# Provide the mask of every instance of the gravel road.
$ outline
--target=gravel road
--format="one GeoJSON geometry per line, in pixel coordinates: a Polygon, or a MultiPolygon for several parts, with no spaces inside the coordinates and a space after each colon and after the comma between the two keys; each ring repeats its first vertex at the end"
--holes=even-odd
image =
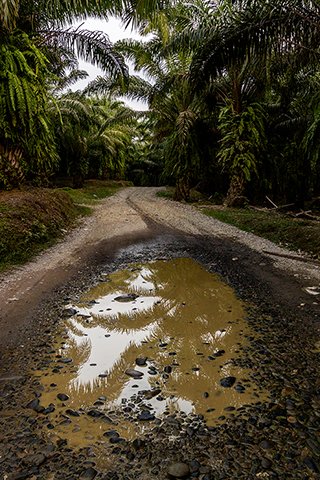
{"type": "Polygon", "coordinates": [[[97,205],[92,216],[86,218],[62,240],[29,263],[0,276],[0,480],[30,479],[41,480],[109,479],[114,480],[184,478],[197,478],[201,480],[254,479],[308,480],[320,478],[320,446],[318,435],[320,428],[320,400],[319,297],[307,292],[307,287],[320,287],[320,265],[310,259],[274,245],[270,242],[204,215],[197,208],[157,197],[158,188],[126,188],[97,205]],[[219,426],[208,429],[200,417],[186,418],[170,417],[155,425],[152,434],[133,443],[127,442],[106,451],[112,460],[107,469],[101,470],[96,464],[93,452],[89,449],[75,451],[62,439],[50,442],[45,432],[51,428],[48,415],[38,409],[42,386],[36,374],[50,365],[50,353],[56,332],[60,329],[63,306],[67,301],[76,301],[82,292],[98,281],[102,272],[112,272],[131,263],[159,258],[169,259],[182,256],[192,257],[210,271],[220,274],[239,296],[251,305],[247,319],[254,333],[248,340],[249,346],[243,353],[241,366],[252,371],[257,383],[270,392],[270,400],[238,411],[219,426]]]}
{"type": "MultiPolygon", "coordinates": [[[[27,295],[27,298],[37,285],[43,293],[47,291],[47,278],[51,286],[57,285],[66,279],[68,270],[84,262],[86,258],[94,253],[100,243],[112,240],[134,237],[135,235],[148,237],[152,228],[156,225],[159,231],[165,227],[188,235],[207,236],[234,241],[244,245],[270,259],[270,255],[274,254],[272,260],[275,267],[283,270],[294,276],[305,279],[312,283],[318,284],[320,280],[320,264],[310,261],[306,262],[304,257],[280,247],[269,241],[250,233],[245,232],[203,214],[193,206],[179,203],[156,196],[160,188],[125,188],[113,196],[106,199],[96,206],[93,215],[84,219],[79,227],[73,230],[61,241],[55,246],[42,253],[34,260],[22,267],[18,267],[10,273],[6,273],[0,276],[0,299],[2,306],[7,306],[15,302],[14,306],[16,310],[17,302],[27,295]],[[297,257],[297,260],[286,257],[288,256],[297,257]]],[[[1,315],[6,315],[4,310],[1,315]]]]}

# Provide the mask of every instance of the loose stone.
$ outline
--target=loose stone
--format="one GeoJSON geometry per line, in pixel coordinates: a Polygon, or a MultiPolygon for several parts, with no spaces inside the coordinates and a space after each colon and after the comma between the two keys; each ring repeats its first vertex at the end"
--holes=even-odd
{"type": "Polygon", "coordinates": [[[230,377],[226,377],[220,380],[220,384],[222,387],[229,388],[233,386],[236,380],[236,378],[232,376],[228,376],[230,377]]]}
{"type": "Polygon", "coordinates": [[[155,419],[155,415],[152,414],[148,411],[143,411],[137,416],[138,420],[143,421],[151,421],[155,419]]]}
{"type": "Polygon", "coordinates": [[[127,369],[124,373],[131,377],[135,379],[140,379],[145,374],[142,372],[138,371],[134,369],[127,369]]]}
{"type": "Polygon", "coordinates": [[[73,363],[71,362],[74,361],[70,358],[62,358],[64,359],[60,359],[59,362],[65,364],[73,363]]]}
{"type": "Polygon", "coordinates": [[[69,400],[69,396],[63,393],[59,393],[57,396],[57,398],[61,401],[65,401],[69,400]]]}
{"type": "Polygon", "coordinates": [[[67,409],[66,412],[66,414],[71,416],[78,417],[80,416],[80,413],[72,409],[67,409]]]}
{"type": "Polygon", "coordinates": [[[145,366],[147,361],[147,357],[138,357],[137,359],[136,357],[135,363],[136,361],[136,365],[141,366],[145,366]]]}
{"type": "Polygon", "coordinates": [[[121,295],[113,299],[118,302],[123,302],[123,303],[127,302],[131,302],[135,300],[139,297],[139,295],[134,294],[130,294],[126,295],[121,295]]]}
{"type": "Polygon", "coordinates": [[[63,313],[66,317],[75,315],[79,312],[77,310],[71,307],[66,307],[68,308],[65,308],[63,313]]]}
{"type": "Polygon", "coordinates": [[[189,466],[185,463],[179,462],[171,464],[168,468],[168,474],[170,477],[179,478],[183,478],[189,475],[190,474],[190,470],[189,466]]]}
{"type": "Polygon", "coordinates": [[[80,476],[80,480],[93,480],[96,476],[98,472],[92,467],[90,467],[88,468],[82,472],[80,476]]]}

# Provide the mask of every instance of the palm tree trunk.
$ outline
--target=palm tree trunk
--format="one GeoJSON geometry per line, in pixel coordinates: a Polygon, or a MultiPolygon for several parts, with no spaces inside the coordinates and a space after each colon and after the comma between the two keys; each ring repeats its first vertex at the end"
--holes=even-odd
{"type": "Polygon", "coordinates": [[[240,173],[239,175],[234,175],[231,179],[230,184],[226,198],[224,204],[228,207],[238,206],[242,206],[246,203],[246,199],[244,195],[245,191],[246,183],[244,176],[240,173]]]}
{"type": "Polygon", "coordinates": [[[175,200],[180,201],[182,200],[189,201],[190,195],[190,183],[188,177],[184,177],[177,180],[175,189],[174,198],[175,200]]]}
{"type": "Polygon", "coordinates": [[[23,154],[21,149],[18,147],[10,147],[0,144],[0,185],[8,189],[19,186],[24,179],[24,173],[21,164],[23,154]]]}

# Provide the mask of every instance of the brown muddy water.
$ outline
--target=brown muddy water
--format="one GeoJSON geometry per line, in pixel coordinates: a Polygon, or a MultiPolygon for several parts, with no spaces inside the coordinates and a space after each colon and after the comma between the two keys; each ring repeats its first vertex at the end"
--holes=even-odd
{"type": "Polygon", "coordinates": [[[49,370],[38,372],[43,388],[41,403],[44,407],[54,406],[48,427],[51,435],[66,438],[71,446],[87,446],[108,436],[108,429],[115,428],[122,437],[130,440],[148,432],[161,417],[175,412],[179,415],[202,414],[208,425],[219,423],[243,405],[250,405],[267,399],[267,394],[255,384],[251,372],[234,365],[251,333],[246,320],[246,307],[217,275],[208,272],[199,264],[190,258],[180,258],[169,261],[157,261],[142,265],[133,265],[127,269],[105,276],[105,280],[83,295],[80,303],[71,307],[76,311],[65,321],[65,330],[57,340],[49,370]],[[66,400],[57,398],[63,394],[66,400]]]}

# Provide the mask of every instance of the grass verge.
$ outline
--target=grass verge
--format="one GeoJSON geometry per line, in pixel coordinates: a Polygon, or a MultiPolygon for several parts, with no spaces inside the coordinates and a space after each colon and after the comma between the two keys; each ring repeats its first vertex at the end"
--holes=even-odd
{"type": "Polygon", "coordinates": [[[67,193],[75,204],[84,205],[94,205],[100,200],[107,197],[112,195],[122,187],[127,182],[120,182],[120,183],[104,181],[95,180],[87,181],[83,188],[76,189],[65,187],[61,189],[67,193]]]}
{"type": "Polygon", "coordinates": [[[260,212],[249,209],[225,209],[220,207],[218,208],[212,208],[202,209],[202,212],[223,222],[236,226],[242,230],[254,233],[257,235],[270,240],[277,244],[284,246],[297,251],[303,251],[317,258],[320,258],[320,223],[312,220],[298,219],[292,218],[280,213],[272,212],[260,212]]]}

